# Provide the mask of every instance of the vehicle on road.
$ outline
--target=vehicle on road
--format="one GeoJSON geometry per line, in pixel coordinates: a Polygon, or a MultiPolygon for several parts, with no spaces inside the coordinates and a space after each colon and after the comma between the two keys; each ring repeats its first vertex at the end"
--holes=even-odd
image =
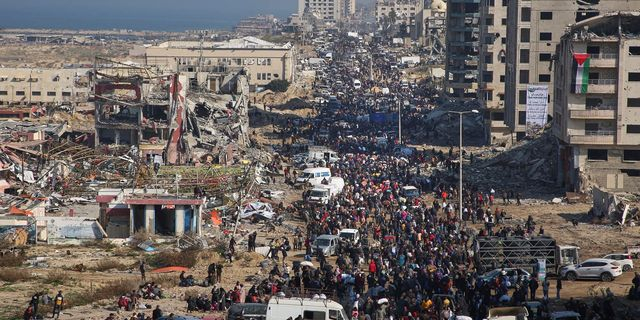
{"type": "Polygon", "coordinates": [[[571,281],[578,279],[598,279],[606,282],[611,281],[616,277],[622,275],[622,267],[619,262],[609,259],[594,258],[586,260],[579,264],[575,265],[569,265],[561,268],[560,272],[560,276],[571,281]]]}
{"type": "Polygon", "coordinates": [[[529,315],[527,309],[521,306],[519,307],[498,307],[489,309],[488,314],[486,320],[520,320],[527,319],[528,315],[529,315]]]}
{"type": "Polygon", "coordinates": [[[580,320],[582,316],[578,313],[573,311],[555,311],[557,312],[552,312],[549,317],[550,320],[580,320]]]}
{"type": "Polygon", "coordinates": [[[339,232],[338,236],[343,239],[353,243],[358,243],[360,239],[360,235],[358,230],[356,229],[343,229],[339,232]]]}
{"type": "Polygon", "coordinates": [[[336,254],[338,246],[339,236],[326,234],[324,235],[319,235],[313,243],[313,247],[315,251],[321,250],[324,256],[331,256],[336,254]]]}
{"type": "Polygon", "coordinates": [[[539,236],[530,238],[520,237],[477,237],[474,241],[474,250],[477,264],[486,270],[493,270],[497,266],[506,265],[512,268],[518,268],[533,271],[533,266],[530,262],[545,259],[546,273],[555,275],[559,274],[561,267],[569,265],[574,265],[579,263],[579,247],[567,245],[557,245],[555,239],[547,236],[539,236]],[[528,248],[524,252],[523,248],[528,248]],[[526,252],[526,256],[522,255],[526,252]]]}
{"type": "Polygon", "coordinates": [[[332,300],[320,298],[315,299],[299,298],[289,298],[274,296],[269,300],[268,304],[247,303],[235,304],[228,310],[226,319],[238,319],[242,316],[242,319],[261,320],[281,320],[300,316],[304,319],[323,320],[348,320],[346,313],[340,304],[332,300]]]}
{"type": "Polygon", "coordinates": [[[634,267],[632,257],[630,254],[624,253],[612,253],[614,254],[609,254],[603,257],[603,259],[609,259],[614,260],[618,262],[622,265],[622,271],[624,272],[632,270],[634,267]]]}
{"type": "Polygon", "coordinates": [[[519,276],[527,280],[531,278],[530,273],[523,269],[517,268],[499,268],[488,272],[479,277],[479,278],[488,283],[494,282],[496,278],[503,274],[509,278],[510,288],[515,287],[519,276]]]}
{"type": "Polygon", "coordinates": [[[331,179],[331,172],[329,168],[323,167],[317,167],[315,168],[310,168],[304,169],[300,175],[296,180],[296,184],[302,184],[309,183],[312,185],[320,185],[324,179],[331,179]]]}
{"type": "Polygon", "coordinates": [[[361,80],[356,79],[354,80],[353,81],[353,86],[355,90],[357,90],[361,89],[362,85],[360,81],[361,80]]]}
{"type": "Polygon", "coordinates": [[[411,200],[420,196],[420,192],[416,187],[412,186],[403,186],[401,189],[401,196],[407,199],[407,200],[411,200]]]}

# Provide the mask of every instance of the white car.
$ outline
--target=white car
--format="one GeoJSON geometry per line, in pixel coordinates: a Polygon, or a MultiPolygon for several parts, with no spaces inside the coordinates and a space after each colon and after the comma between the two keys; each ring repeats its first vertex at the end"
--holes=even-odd
{"type": "Polygon", "coordinates": [[[564,278],[571,281],[578,279],[599,279],[602,281],[611,281],[616,277],[622,275],[622,268],[619,262],[609,259],[594,258],[586,260],[579,264],[562,267],[559,274],[564,278]]]}
{"type": "Polygon", "coordinates": [[[630,254],[624,253],[613,253],[615,254],[610,254],[603,257],[603,259],[609,259],[617,261],[621,266],[622,264],[622,271],[624,272],[632,270],[634,267],[632,258],[630,254]]]}

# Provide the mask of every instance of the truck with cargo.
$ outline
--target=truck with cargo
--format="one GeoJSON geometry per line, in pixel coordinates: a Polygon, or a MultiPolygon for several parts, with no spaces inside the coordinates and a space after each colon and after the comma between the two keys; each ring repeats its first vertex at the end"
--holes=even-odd
{"type": "Polygon", "coordinates": [[[311,203],[327,204],[331,198],[337,195],[342,192],[344,187],[344,183],[343,179],[334,177],[330,179],[329,184],[323,185],[325,184],[318,185],[312,188],[309,192],[308,196],[307,201],[311,203]]]}
{"type": "Polygon", "coordinates": [[[570,245],[558,245],[553,238],[545,236],[540,236],[528,238],[522,237],[507,237],[485,236],[479,236],[474,239],[474,257],[476,265],[485,271],[489,271],[500,267],[520,268],[534,274],[534,271],[540,272],[543,270],[534,270],[543,261],[546,273],[557,275],[563,266],[579,263],[579,247],[570,245]]]}

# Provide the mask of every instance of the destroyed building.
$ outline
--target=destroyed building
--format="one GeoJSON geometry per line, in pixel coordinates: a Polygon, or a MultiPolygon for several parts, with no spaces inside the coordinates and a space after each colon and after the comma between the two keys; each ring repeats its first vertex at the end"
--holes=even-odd
{"type": "Polygon", "coordinates": [[[95,146],[132,147],[140,152],[133,152],[150,162],[155,162],[175,164],[188,162],[189,157],[188,146],[183,136],[187,130],[188,114],[185,104],[187,86],[186,77],[175,74],[167,76],[152,77],[145,68],[116,64],[110,65],[101,65],[97,63],[93,83],[93,91],[95,102],[95,146]]]}
{"type": "Polygon", "coordinates": [[[635,82],[640,81],[640,15],[636,12],[616,12],[581,21],[572,26],[561,39],[556,52],[558,58],[555,63],[555,87],[553,128],[555,134],[562,142],[560,146],[560,161],[561,169],[557,181],[571,191],[585,192],[593,184],[613,192],[637,192],[640,188],[640,85],[635,82]]]}

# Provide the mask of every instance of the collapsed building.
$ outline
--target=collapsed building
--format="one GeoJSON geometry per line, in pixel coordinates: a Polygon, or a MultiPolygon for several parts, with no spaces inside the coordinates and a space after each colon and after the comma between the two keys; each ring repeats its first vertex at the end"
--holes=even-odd
{"type": "Polygon", "coordinates": [[[221,77],[218,89],[219,95],[207,90],[190,91],[188,77],[180,74],[162,75],[154,75],[147,68],[125,65],[96,65],[94,85],[95,107],[95,145],[129,149],[148,164],[154,163],[175,165],[200,162],[203,156],[214,154],[215,161],[209,162],[231,164],[231,157],[226,155],[226,147],[231,143],[246,146],[247,140],[248,112],[247,114],[249,89],[246,77],[240,73],[228,74],[221,77]],[[224,162],[218,161],[221,150],[225,150],[224,162]]]}
{"type": "Polygon", "coordinates": [[[188,77],[180,73],[162,74],[153,69],[97,58],[90,78],[92,111],[90,115],[82,115],[82,119],[94,120],[92,130],[77,135],[68,119],[76,118],[73,109],[51,123],[30,123],[18,121],[0,122],[0,196],[0,238],[17,245],[42,241],[56,243],[71,240],[92,240],[104,238],[126,238],[139,231],[166,236],[180,236],[184,234],[200,234],[203,208],[220,203],[225,195],[245,188],[250,179],[243,168],[250,162],[248,131],[249,83],[242,70],[216,75],[216,84],[212,89],[192,86],[188,77]],[[75,216],[73,207],[79,204],[85,205],[80,217],[75,216]]]}

